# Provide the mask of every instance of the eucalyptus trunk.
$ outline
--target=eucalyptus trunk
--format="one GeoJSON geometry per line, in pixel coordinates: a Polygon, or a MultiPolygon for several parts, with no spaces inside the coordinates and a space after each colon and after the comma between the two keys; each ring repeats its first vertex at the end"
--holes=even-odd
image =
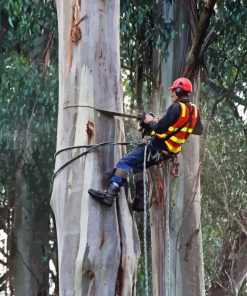
{"type": "MultiPolygon", "coordinates": [[[[152,173],[154,182],[156,182],[155,189],[151,186],[150,194],[151,204],[151,219],[153,282],[153,295],[180,296],[184,295],[189,296],[205,296],[203,268],[203,259],[200,217],[200,176],[199,153],[199,137],[192,134],[183,147],[182,153],[178,156],[179,170],[179,176],[175,177],[171,174],[171,170],[177,166],[170,159],[152,173]]],[[[169,52],[168,60],[162,64],[161,71],[161,88],[164,88],[164,92],[168,93],[167,88],[171,85],[173,80],[183,75],[187,55],[191,45],[192,35],[186,8],[182,9],[182,1],[173,4],[167,3],[164,4],[165,19],[170,20],[172,18],[175,30],[178,32],[177,38],[171,41],[168,48],[169,52]]],[[[198,106],[199,83],[197,79],[199,76],[192,79],[194,88],[193,94],[191,98],[198,106]]],[[[168,95],[156,96],[152,99],[157,102],[161,99],[166,101],[162,104],[167,107],[171,104],[171,100],[168,95]]]]}
{"type": "MultiPolygon", "coordinates": [[[[105,145],[72,162],[57,174],[54,180],[51,204],[55,214],[58,244],[59,296],[82,295],[135,295],[135,288],[137,264],[139,253],[139,241],[136,226],[129,211],[125,190],[121,190],[119,200],[111,207],[103,206],[92,199],[88,193],[88,188],[105,189],[110,184],[106,180],[106,172],[112,170],[115,163],[125,151],[121,146],[105,145]]],[[[119,142],[124,140],[123,124],[120,120],[97,111],[92,108],[111,110],[119,112],[123,111],[119,48],[119,1],[72,1],[57,1],[57,7],[59,34],[59,107],[57,141],[57,151],[67,147],[96,144],[111,141],[119,142]]],[[[62,165],[87,149],[77,148],[59,153],[56,158],[55,171],[59,169],[62,165]]]]}

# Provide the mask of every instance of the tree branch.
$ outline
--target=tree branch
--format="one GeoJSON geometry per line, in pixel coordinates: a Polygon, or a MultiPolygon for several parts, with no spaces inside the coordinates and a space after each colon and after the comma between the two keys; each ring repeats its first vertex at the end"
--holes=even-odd
{"type": "Polygon", "coordinates": [[[199,67],[200,63],[201,65],[201,60],[200,55],[202,55],[201,49],[204,41],[206,37],[206,33],[210,23],[210,20],[213,14],[214,10],[214,6],[216,2],[216,0],[207,0],[209,1],[204,1],[205,6],[201,14],[200,15],[199,22],[197,30],[188,58],[183,76],[191,78],[193,75],[199,67]]]}
{"type": "Polygon", "coordinates": [[[203,78],[203,82],[209,86],[217,96],[220,96],[216,101],[212,109],[212,114],[214,114],[216,108],[219,102],[221,102],[225,97],[227,100],[227,101],[232,108],[235,116],[238,120],[242,120],[238,112],[237,107],[235,104],[235,103],[243,105],[245,104],[243,99],[235,94],[231,89],[228,89],[223,86],[220,86],[218,85],[210,79],[209,78],[205,72],[203,78]]]}

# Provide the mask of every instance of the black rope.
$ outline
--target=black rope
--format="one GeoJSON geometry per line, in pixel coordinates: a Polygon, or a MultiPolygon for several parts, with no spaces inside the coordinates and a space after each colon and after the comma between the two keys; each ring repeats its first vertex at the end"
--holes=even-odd
{"type": "MultiPolygon", "coordinates": [[[[85,145],[73,146],[61,149],[62,150],[57,151],[54,155],[55,159],[56,157],[56,156],[62,152],[74,149],[85,148],[89,148],[97,146],[97,144],[94,144],[90,145],[85,145]]],[[[137,145],[141,143],[141,142],[130,141],[130,142],[103,142],[106,143],[114,145],[135,145],[133,144],[137,145]]],[[[101,144],[103,144],[102,142],[101,144]]]]}
{"type": "Polygon", "coordinates": [[[89,148],[88,150],[83,152],[70,160],[62,165],[53,175],[52,179],[52,183],[53,183],[55,178],[61,170],[62,170],[71,163],[79,158],[84,156],[88,153],[101,146],[110,145],[137,145],[142,143],[133,141],[131,142],[104,142],[97,144],[91,145],[87,145],[75,146],[64,148],[56,152],[54,156],[56,157],[59,153],[70,150],[74,149],[83,148],[89,148]]]}

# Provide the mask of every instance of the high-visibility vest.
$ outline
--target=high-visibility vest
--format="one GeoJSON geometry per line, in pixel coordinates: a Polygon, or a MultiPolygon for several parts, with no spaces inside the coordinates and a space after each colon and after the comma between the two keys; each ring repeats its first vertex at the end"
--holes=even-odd
{"type": "Polygon", "coordinates": [[[193,104],[189,103],[178,102],[180,105],[180,116],[178,120],[171,126],[169,128],[165,133],[159,134],[154,132],[153,130],[151,134],[156,136],[156,137],[160,139],[164,139],[165,144],[167,149],[167,151],[163,150],[162,152],[166,154],[177,154],[181,152],[181,147],[189,136],[192,133],[198,119],[198,111],[197,107],[193,104]],[[172,136],[168,136],[172,134],[172,136]]]}

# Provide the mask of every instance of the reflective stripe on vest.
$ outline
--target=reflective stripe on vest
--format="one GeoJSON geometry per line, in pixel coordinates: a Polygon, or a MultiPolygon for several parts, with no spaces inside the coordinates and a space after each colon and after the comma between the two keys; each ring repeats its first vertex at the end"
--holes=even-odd
{"type": "MultiPolygon", "coordinates": [[[[183,132],[187,132],[192,133],[193,131],[193,129],[191,128],[184,127],[180,130],[183,132]]],[[[169,131],[173,132],[178,130],[178,128],[170,127],[169,127],[168,131],[169,131]]],[[[155,135],[155,132],[154,133],[155,135]]]]}
{"type": "Polygon", "coordinates": [[[176,148],[171,145],[168,141],[166,141],[166,145],[169,151],[173,153],[177,154],[181,152],[181,146],[180,146],[176,148]]]}

